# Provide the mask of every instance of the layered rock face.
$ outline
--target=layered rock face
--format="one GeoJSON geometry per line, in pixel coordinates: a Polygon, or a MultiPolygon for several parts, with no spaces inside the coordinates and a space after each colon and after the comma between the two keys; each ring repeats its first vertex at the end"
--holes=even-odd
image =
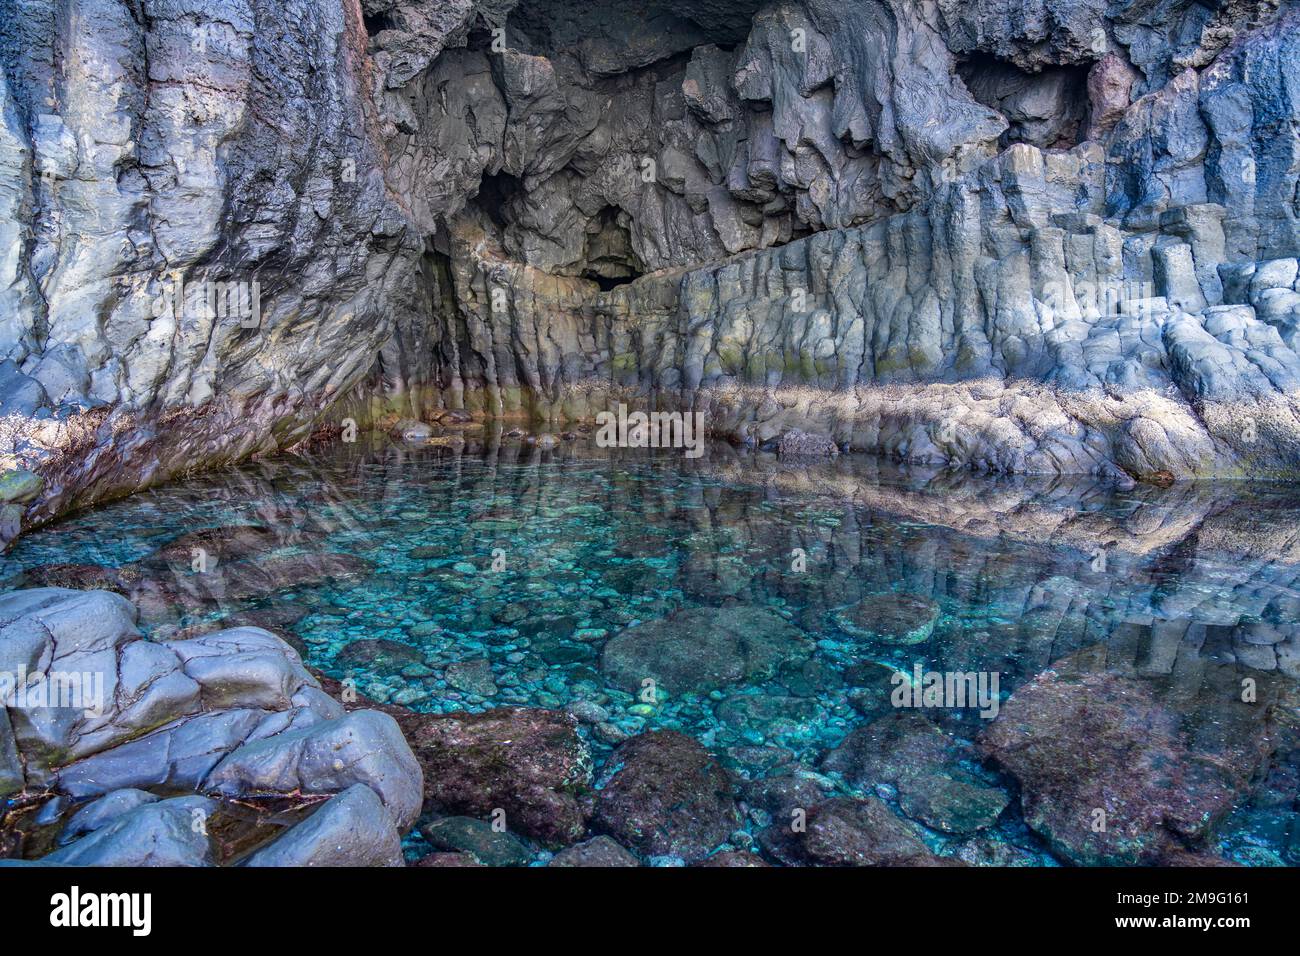
{"type": "Polygon", "coordinates": [[[12,530],[173,474],[289,446],[320,426],[453,409],[554,420],[585,417],[619,400],[704,411],[716,437],[764,442],[795,428],[830,435],[839,445],[915,460],[1003,471],[1142,475],[1295,474],[1300,435],[1293,399],[1297,305],[1297,9],[1271,0],[1139,3],[1090,0],[683,2],[595,5],[552,0],[199,1],[179,4],[13,2],[0,29],[0,312],[0,401],[4,465],[38,471],[45,487],[0,522],[12,530]]]}

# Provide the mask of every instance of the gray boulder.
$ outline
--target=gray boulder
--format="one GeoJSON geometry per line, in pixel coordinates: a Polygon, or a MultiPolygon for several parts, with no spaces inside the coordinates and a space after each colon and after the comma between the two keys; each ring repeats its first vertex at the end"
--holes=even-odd
{"type": "Polygon", "coordinates": [[[58,842],[62,845],[69,843],[86,834],[101,828],[112,820],[140,806],[158,802],[159,797],[146,791],[128,788],[114,791],[84,806],[71,816],[59,835],[58,842]]]}
{"type": "Polygon", "coordinates": [[[45,863],[84,866],[209,866],[214,863],[206,828],[206,818],[217,808],[214,801],[198,796],[186,796],[142,805],[122,813],[89,834],[43,858],[45,863]]]}
{"type": "Polygon", "coordinates": [[[330,798],[305,820],[295,825],[268,845],[259,849],[244,860],[242,865],[251,867],[320,866],[403,866],[400,837],[391,816],[375,793],[367,786],[356,784],[330,798]]]}
{"type": "Polygon", "coordinates": [[[359,782],[368,785],[380,797],[399,829],[409,829],[419,814],[423,799],[423,774],[393,717],[377,711],[356,711],[345,716],[245,744],[226,756],[203,781],[204,791],[229,796],[254,793],[316,793],[341,791],[359,782]]]}

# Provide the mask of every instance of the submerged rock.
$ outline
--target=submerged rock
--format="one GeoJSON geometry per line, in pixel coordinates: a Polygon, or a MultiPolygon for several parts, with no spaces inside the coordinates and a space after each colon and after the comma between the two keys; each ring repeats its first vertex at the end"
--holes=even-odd
{"type": "Polygon", "coordinates": [[[940,861],[926,846],[917,831],[893,813],[886,804],[877,798],[855,799],[838,797],[825,801],[810,809],[801,821],[790,819],[774,823],[760,835],[763,848],[780,862],[790,865],[849,866],[903,866],[934,865],[940,861]]]}
{"type": "Polygon", "coordinates": [[[857,639],[895,645],[912,645],[929,641],[940,615],[940,608],[933,600],[921,596],[891,592],[868,595],[851,606],[835,613],[834,620],[839,627],[857,639]]]}
{"type": "MultiPolygon", "coordinates": [[[[1107,673],[1060,673],[1049,670],[1017,689],[979,739],[980,749],[1020,782],[1024,820],[1050,843],[1054,851],[1075,863],[1094,865],[1151,864],[1180,842],[1202,844],[1247,788],[1272,749],[1268,721],[1235,724],[1244,735],[1221,750],[1205,750],[1201,739],[1184,733],[1181,715],[1160,705],[1150,682],[1107,673]]],[[[1252,707],[1228,696],[1219,705],[1226,709],[1252,707]]]]}
{"type": "Polygon", "coordinates": [[[491,823],[476,818],[457,816],[442,818],[423,825],[419,830],[428,843],[436,849],[451,852],[465,853],[481,864],[487,866],[526,866],[533,854],[521,841],[507,832],[496,830],[491,823]]]}
{"type": "Polygon", "coordinates": [[[605,644],[600,658],[600,670],[615,684],[629,690],[641,690],[644,680],[651,679],[673,695],[692,690],[708,690],[743,681],[757,681],[771,676],[784,663],[808,657],[812,650],[813,642],[775,612],[749,607],[737,607],[724,609],[698,608],[680,611],[665,619],[634,625],[618,633],[605,644]]]}
{"type": "Polygon", "coordinates": [[[617,770],[597,793],[593,825],[645,856],[677,857],[689,863],[698,862],[730,836],[740,819],[733,781],[698,742],[676,731],[658,731],[637,735],[619,746],[610,760],[617,770]]]}
{"type": "Polygon", "coordinates": [[[455,689],[482,697],[492,697],[499,691],[493,679],[490,662],[485,658],[470,661],[458,662],[448,665],[445,672],[447,683],[455,689]]]}
{"type": "Polygon", "coordinates": [[[641,865],[640,861],[631,853],[608,836],[599,835],[586,841],[567,848],[558,853],[547,865],[553,867],[636,867],[641,865]]]}
{"type": "Polygon", "coordinates": [[[415,664],[423,664],[425,659],[423,653],[415,647],[388,639],[363,639],[348,642],[335,656],[335,666],[346,671],[356,670],[387,675],[399,674],[405,668],[415,664]]]}
{"type": "Polygon", "coordinates": [[[728,850],[717,853],[695,865],[703,867],[756,868],[763,868],[771,866],[754,852],[728,850]]]}
{"type": "Polygon", "coordinates": [[[271,529],[261,525],[231,525],[201,529],[180,535],[158,549],[151,557],[151,561],[192,567],[197,561],[209,568],[216,568],[223,561],[266,556],[281,546],[281,538],[271,529]]]}
{"type": "Polygon", "coordinates": [[[1005,790],[988,784],[966,768],[966,763],[977,758],[974,748],[913,711],[897,712],[851,732],[839,746],[826,755],[822,762],[823,771],[839,773],[856,789],[864,793],[881,784],[896,787],[901,809],[910,817],[941,831],[964,834],[992,826],[1010,800],[1005,790]]]}

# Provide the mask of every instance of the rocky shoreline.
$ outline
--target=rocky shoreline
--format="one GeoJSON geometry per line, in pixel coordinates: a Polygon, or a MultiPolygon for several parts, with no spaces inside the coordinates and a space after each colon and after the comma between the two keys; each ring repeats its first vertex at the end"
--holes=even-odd
{"type": "Polygon", "coordinates": [[[1296,478],[1300,464],[1295,328],[1300,296],[1295,198],[1297,7],[1288,0],[1100,4],[1090,0],[1005,2],[790,0],[712,4],[705,14],[669,0],[625,10],[538,0],[442,5],[425,0],[308,1],[292,24],[270,0],[213,0],[139,20],[118,0],[94,0],[77,24],[62,24],[46,6],[22,6],[0,28],[0,236],[13,250],[0,265],[0,467],[39,474],[39,494],[4,506],[0,542],[71,511],[185,474],[291,448],[315,433],[456,415],[562,426],[622,403],[702,413],[714,440],[763,445],[796,430],[878,456],[994,472],[1103,475],[1121,482],[1202,477],[1296,478]],[[184,296],[257,288],[257,319],[188,306],[184,296]],[[55,69],[58,62],[108,63],[113,83],[55,69]]]}

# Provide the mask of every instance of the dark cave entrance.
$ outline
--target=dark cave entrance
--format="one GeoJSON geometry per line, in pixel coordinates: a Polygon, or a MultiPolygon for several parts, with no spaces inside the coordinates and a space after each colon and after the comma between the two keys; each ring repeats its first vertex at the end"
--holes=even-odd
{"type": "Polygon", "coordinates": [[[476,198],[476,203],[498,228],[504,229],[509,223],[510,218],[507,214],[507,209],[517,196],[523,193],[523,184],[514,176],[504,171],[482,177],[476,198]]]}
{"type": "Polygon", "coordinates": [[[363,25],[368,36],[372,38],[384,30],[391,30],[399,28],[389,12],[377,12],[367,13],[363,12],[363,25]]]}
{"type": "Polygon", "coordinates": [[[645,273],[644,265],[633,249],[628,213],[614,206],[605,206],[588,227],[581,276],[596,282],[603,292],[632,281],[645,273]]]}
{"type": "Polygon", "coordinates": [[[1068,149],[1078,144],[1087,126],[1089,101],[1087,90],[1087,77],[1092,64],[1049,67],[1037,73],[1026,72],[1015,65],[990,54],[975,54],[959,62],[956,70],[974,99],[1006,117],[1010,127],[999,138],[999,148],[1005,148],[1014,143],[1026,143],[1045,149],[1068,149]]]}

